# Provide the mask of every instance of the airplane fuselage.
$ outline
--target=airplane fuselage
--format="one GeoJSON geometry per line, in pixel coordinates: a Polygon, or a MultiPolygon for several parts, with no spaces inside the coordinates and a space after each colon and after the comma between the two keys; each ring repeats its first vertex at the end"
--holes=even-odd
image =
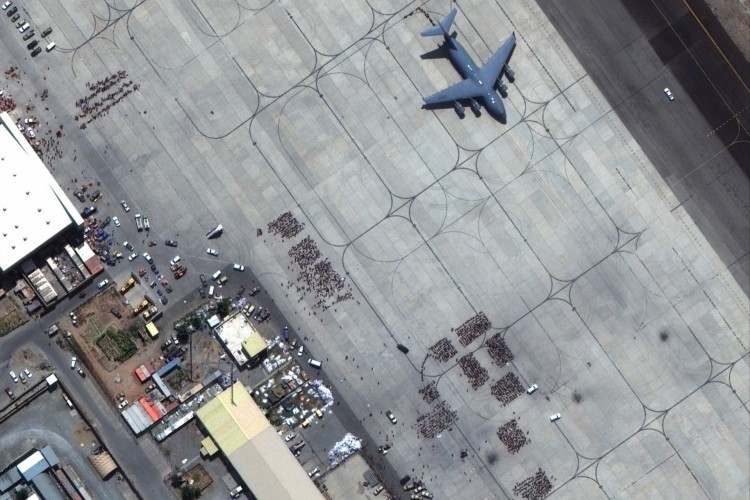
{"type": "Polygon", "coordinates": [[[444,36],[447,46],[449,57],[464,78],[472,80],[481,86],[483,90],[481,98],[484,106],[491,115],[502,122],[506,120],[506,114],[505,109],[500,97],[495,90],[494,85],[495,81],[482,81],[479,72],[481,68],[476,65],[471,57],[457,40],[447,35],[444,36]]]}

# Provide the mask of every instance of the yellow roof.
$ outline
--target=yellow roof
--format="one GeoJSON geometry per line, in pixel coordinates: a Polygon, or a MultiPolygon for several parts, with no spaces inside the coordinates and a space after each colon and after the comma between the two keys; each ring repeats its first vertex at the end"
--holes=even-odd
{"type": "Polygon", "coordinates": [[[153,323],[154,322],[150,322],[145,325],[147,330],[151,337],[155,337],[157,336],[159,332],[157,328],[153,323]]]}
{"type": "MultiPolygon", "coordinates": [[[[324,498],[282,439],[250,396],[241,382],[236,382],[233,387],[224,391],[196,412],[198,418],[218,447],[223,453],[248,487],[259,500],[323,500],[324,498]]],[[[202,443],[208,452],[211,448],[202,443]]]]}
{"type": "Polygon", "coordinates": [[[210,436],[209,436],[204,439],[201,442],[202,447],[204,448],[209,456],[213,457],[219,450],[216,444],[210,436]]]}
{"type": "Polygon", "coordinates": [[[224,391],[201,408],[196,413],[201,423],[207,430],[223,453],[228,456],[266,428],[270,427],[270,423],[252,399],[241,382],[236,382],[232,387],[224,391]]]}
{"type": "Polygon", "coordinates": [[[252,331],[254,332],[242,341],[242,346],[244,350],[247,354],[249,359],[253,358],[264,351],[267,347],[267,343],[263,337],[256,331],[252,331]]]}

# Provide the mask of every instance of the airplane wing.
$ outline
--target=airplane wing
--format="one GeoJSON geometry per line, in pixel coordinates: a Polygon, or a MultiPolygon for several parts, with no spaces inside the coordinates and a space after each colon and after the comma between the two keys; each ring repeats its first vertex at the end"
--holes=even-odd
{"type": "Polygon", "coordinates": [[[443,90],[424,98],[424,102],[429,105],[459,101],[464,100],[482,95],[482,88],[476,82],[466,79],[443,90]]]}
{"type": "Polygon", "coordinates": [[[482,81],[493,81],[497,79],[503,70],[504,65],[507,63],[516,44],[516,38],[514,32],[491,57],[479,72],[482,81]]]}

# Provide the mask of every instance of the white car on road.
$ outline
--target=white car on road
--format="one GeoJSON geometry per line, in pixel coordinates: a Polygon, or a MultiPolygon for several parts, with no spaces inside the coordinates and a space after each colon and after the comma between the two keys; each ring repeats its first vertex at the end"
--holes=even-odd
{"type": "Polygon", "coordinates": [[[107,279],[105,279],[102,281],[97,285],[99,289],[103,289],[104,288],[109,284],[109,280],[107,279]]]}
{"type": "Polygon", "coordinates": [[[665,95],[667,96],[670,101],[674,101],[675,98],[669,88],[665,88],[664,91],[665,95]]]}
{"type": "Polygon", "coordinates": [[[208,248],[206,252],[208,252],[206,253],[213,256],[217,256],[219,255],[218,251],[214,249],[208,248]]]}
{"type": "Polygon", "coordinates": [[[112,219],[112,221],[116,227],[120,227],[121,225],[121,224],[117,216],[113,216],[112,219]]]}

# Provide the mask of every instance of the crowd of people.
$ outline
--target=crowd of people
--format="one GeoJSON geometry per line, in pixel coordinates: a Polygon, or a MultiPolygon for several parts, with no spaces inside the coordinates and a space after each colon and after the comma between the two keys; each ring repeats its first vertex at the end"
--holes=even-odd
{"type": "Polygon", "coordinates": [[[437,389],[437,385],[435,381],[433,381],[421,389],[419,391],[423,398],[426,403],[430,404],[435,400],[439,399],[439,393],[437,389]]]}
{"type": "MultiPolygon", "coordinates": [[[[321,259],[322,254],[312,237],[308,236],[289,249],[288,255],[301,270],[296,278],[296,291],[302,295],[300,302],[303,298],[305,293],[314,292],[317,300],[312,306],[325,310],[341,302],[353,299],[352,287],[346,283],[346,279],[335,270],[328,259],[321,259]]],[[[299,222],[290,212],[285,212],[268,224],[268,232],[280,236],[283,240],[293,238],[299,234],[304,228],[304,223],[299,222]]],[[[293,284],[290,282],[287,288],[291,288],[293,284]]]]}
{"type": "Polygon", "coordinates": [[[524,389],[515,373],[508,373],[491,386],[491,392],[502,404],[502,406],[505,406],[522,394],[524,389]]]}
{"type": "Polygon", "coordinates": [[[464,373],[467,377],[472,389],[476,390],[483,385],[489,380],[489,376],[488,372],[476,359],[472,352],[461,357],[458,361],[464,373]]]}
{"type": "Polygon", "coordinates": [[[457,412],[453,410],[445,401],[439,400],[429,413],[422,415],[417,418],[417,426],[418,434],[425,438],[435,438],[442,432],[450,427],[457,419],[457,412]]]}
{"type": "Polygon", "coordinates": [[[525,499],[541,499],[546,497],[552,490],[552,485],[545,472],[540,468],[534,475],[516,484],[513,489],[514,494],[525,499]]]}
{"type": "Polygon", "coordinates": [[[281,236],[282,240],[292,238],[298,235],[303,230],[305,225],[297,220],[292,214],[291,212],[285,212],[272,221],[268,225],[268,231],[273,234],[281,236]]]}
{"type": "Polygon", "coordinates": [[[453,358],[457,353],[457,351],[453,345],[450,340],[444,337],[434,344],[428,351],[437,361],[442,362],[446,362],[453,358]]]}
{"type": "Polygon", "coordinates": [[[458,336],[460,342],[463,346],[467,346],[477,338],[487,332],[491,328],[491,324],[489,320],[483,312],[480,312],[457,328],[455,331],[458,336]]]}
{"type": "Polygon", "coordinates": [[[111,108],[133,92],[139,90],[139,85],[130,80],[126,82],[122,82],[127,76],[127,72],[122,70],[94,83],[88,82],[86,84],[91,93],[87,96],[76,101],[76,106],[80,111],[76,117],[76,121],[83,121],[79,128],[85,129],[87,124],[108,113],[111,108]],[[103,94],[111,90],[111,93],[103,94]],[[113,88],[118,84],[117,88],[113,88]]]}
{"type": "Polygon", "coordinates": [[[514,419],[506,423],[497,430],[497,435],[501,441],[506,447],[509,453],[514,454],[518,452],[528,441],[527,437],[522,430],[518,427],[517,420],[514,419]]]}
{"type": "Polygon", "coordinates": [[[494,363],[498,365],[503,366],[510,362],[514,359],[514,355],[505,342],[500,333],[498,333],[487,340],[488,352],[494,363]]]}
{"type": "Polygon", "coordinates": [[[298,277],[298,281],[304,282],[307,286],[309,291],[313,291],[320,300],[329,300],[336,297],[336,295],[344,289],[345,285],[345,278],[341,276],[333,267],[328,259],[323,259],[309,266],[302,268],[298,277]]]}
{"type": "Polygon", "coordinates": [[[321,253],[313,239],[309,235],[299,243],[291,248],[288,253],[290,257],[299,267],[303,269],[312,265],[321,257],[321,253]]]}

